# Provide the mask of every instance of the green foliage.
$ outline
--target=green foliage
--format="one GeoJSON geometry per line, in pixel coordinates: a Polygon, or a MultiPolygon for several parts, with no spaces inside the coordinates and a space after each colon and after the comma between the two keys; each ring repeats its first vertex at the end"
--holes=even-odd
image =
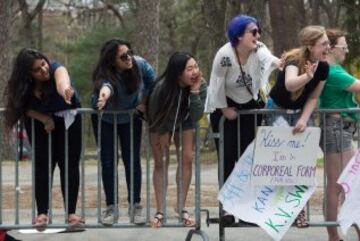
{"type": "Polygon", "coordinates": [[[206,30],[204,16],[202,12],[202,1],[194,0],[185,0],[181,1],[169,0],[162,0],[160,14],[161,14],[160,29],[161,29],[160,42],[161,50],[159,58],[159,67],[160,72],[164,69],[170,55],[176,51],[186,51],[194,55],[199,63],[203,73],[206,73],[209,65],[209,61],[207,58],[207,45],[209,44],[209,40],[205,38],[206,36],[206,30]]]}
{"type": "Polygon", "coordinates": [[[94,28],[87,33],[83,35],[78,39],[68,43],[63,46],[64,50],[67,55],[68,61],[67,67],[69,71],[72,81],[77,90],[78,90],[81,97],[83,107],[87,107],[90,106],[90,96],[92,92],[93,88],[92,77],[92,73],[97,63],[99,57],[100,49],[104,42],[112,38],[126,35],[123,30],[116,28],[111,28],[107,29],[99,26],[94,28]]]}

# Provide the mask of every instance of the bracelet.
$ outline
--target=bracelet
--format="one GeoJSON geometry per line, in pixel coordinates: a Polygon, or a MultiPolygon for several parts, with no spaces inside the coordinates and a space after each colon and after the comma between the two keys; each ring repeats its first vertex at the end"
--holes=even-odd
{"type": "Polygon", "coordinates": [[[190,90],[190,93],[195,94],[199,94],[200,92],[200,90],[190,90]]]}

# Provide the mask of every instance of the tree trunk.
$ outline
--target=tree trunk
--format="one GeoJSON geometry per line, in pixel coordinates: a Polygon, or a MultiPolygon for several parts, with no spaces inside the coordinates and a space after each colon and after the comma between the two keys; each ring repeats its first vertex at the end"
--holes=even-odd
{"type": "Polygon", "coordinates": [[[159,24],[160,8],[160,0],[139,0],[136,19],[137,23],[136,44],[136,48],[141,56],[148,60],[151,65],[157,70],[158,66],[159,48],[159,40],[160,28],[159,24]]]}
{"type": "Polygon", "coordinates": [[[39,0],[35,8],[31,11],[29,11],[29,6],[26,1],[27,0],[18,0],[18,1],[22,15],[22,24],[23,24],[22,28],[23,34],[23,38],[25,41],[26,45],[33,48],[37,47],[35,44],[35,40],[33,34],[33,30],[32,23],[35,17],[41,12],[46,1],[47,0],[39,0]]]}
{"type": "MultiPolygon", "coordinates": [[[[10,42],[11,18],[11,0],[1,0],[0,3],[0,67],[1,65],[0,72],[0,95],[1,93],[0,102],[0,107],[4,107],[4,92],[9,75],[10,71],[10,42]]],[[[10,143],[10,139],[8,135],[1,134],[0,139],[0,160],[3,157],[8,158],[11,154],[13,149],[10,143]]],[[[0,133],[4,133],[2,124],[3,122],[3,112],[0,112],[0,133]]]]}
{"type": "Polygon", "coordinates": [[[43,49],[43,12],[41,12],[43,11],[39,12],[38,17],[37,36],[37,47],[41,52],[43,49]]]}
{"type": "MultiPolygon", "coordinates": [[[[208,70],[211,71],[212,62],[216,53],[220,47],[226,43],[226,25],[225,21],[226,9],[224,6],[226,6],[226,0],[203,0],[203,8],[204,16],[206,23],[206,30],[209,41],[207,62],[208,70]]],[[[206,76],[210,76],[210,73],[206,73],[206,76]]]]}
{"type": "Polygon", "coordinates": [[[320,15],[319,17],[320,10],[319,12],[320,8],[320,1],[316,0],[311,0],[310,3],[311,3],[311,7],[312,11],[311,10],[312,20],[312,24],[317,25],[321,24],[320,23],[320,15]]]}
{"type": "Polygon", "coordinates": [[[272,30],[272,37],[274,44],[274,55],[280,56],[282,52],[298,46],[297,32],[306,24],[304,22],[305,16],[301,16],[305,14],[304,9],[298,9],[305,7],[299,1],[303,0],[277,0],[275,1],[269,1],[269,5],[270,19],[272,30]]]}

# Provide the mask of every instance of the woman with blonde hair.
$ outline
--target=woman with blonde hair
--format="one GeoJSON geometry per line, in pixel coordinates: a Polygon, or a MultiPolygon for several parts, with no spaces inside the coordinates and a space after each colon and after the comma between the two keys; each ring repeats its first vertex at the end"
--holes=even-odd
{"type": "Polygon", "coordinates": [[[301,47],[290,50],[285,55],[285,66],[283,70],[278,73],[277,80],[270,92],[270,96],[272,100],[272,107],[286,109],[295,114],[287,117],[289,125],[294,125],[294,133],[304,131],[308,121],[314,109],[316,108],[318,99],[324,86],[329,71],[329,67],[326,61],[326,57],[329,50],[329,41],[323,26],[307,26],[300,31],[299,38],[301,47]]]}
{"type": "MultiPolygon", "coordinates": [[[[303,132],[309,122],[312,112],[316,108],[318,99],[322,91],[329,72],[329,66],[326,61],[326,57],[329,51],[329,42],[324,26],[307,26],[300,31],[299,38],[301,47],[290,50],[285,55],[285,66],[283,70],[278,73],[277,80],[270,92],[272,106],[268,107],[288,110],[289,115],[284,116],[290,126],[294,126],[293,131],[295,133],[303,132]]],[[[303,209],[295,220],[295,225],[300,228],[308,227],[308,223],[305,216],[305,212],[303,209]]],[[[269,118],[271,124],[276,118],[269,118]]]]}

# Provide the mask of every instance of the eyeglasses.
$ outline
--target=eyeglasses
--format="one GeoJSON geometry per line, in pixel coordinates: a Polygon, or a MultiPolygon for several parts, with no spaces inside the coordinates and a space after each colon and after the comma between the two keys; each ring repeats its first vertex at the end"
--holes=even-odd
{"type": "Polygon", "coordinates": [[[257,35],[257,34],[261,35],[261,29],[255,28],[247,31],[245,32],[247,33],[251,33],[255,38],[257,35]]]}
{"type": "Polygon", "coordinates": [[[336,48],[340,48],[341,49],[345,52],[349,52],[349,50],[348,46],[338,45],[333,46],[336,48]]]}
{"type": "Polygon", "coordinates": [[[117,57],[119,58],[119,59],[123,61],[127,61],[129,59],[133,56],[133,51],[129,49],[128,51],[117,57]]]}
{"type": "Polygon", "coordinates": [[[331,46],[330,45],[330,41],[325,41],[316,45],[319,45],[324,48],[331,46]]]}

